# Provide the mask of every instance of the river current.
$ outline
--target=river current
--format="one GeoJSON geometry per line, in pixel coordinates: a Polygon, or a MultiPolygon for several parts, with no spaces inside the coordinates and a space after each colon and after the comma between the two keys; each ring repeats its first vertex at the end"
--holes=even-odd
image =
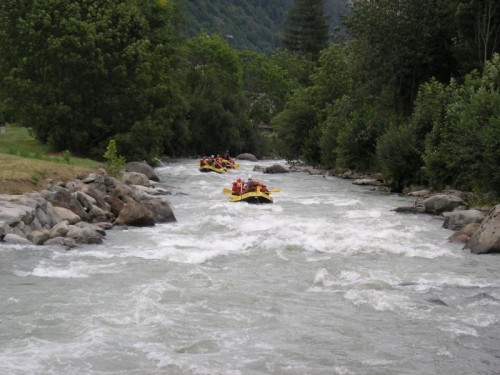
{"type": "MultiPolygon", "coordinates": [[[[451,231],[441,228],[442,222],[434,216],[394,213],[392,209],[413,204],[412,199],[353,185],[351,181],[302,173],[266,175],[252,171],[255,163],[241,161],[241,168],[224,175],[198,172],[195,160],[178,160],[155,170],[172,194],[167,196],[178,223],[108,231],[104,245],[85,245],[68,251],[58,247],[0,245],[0,375],[49,374],[225,374],[230,375],[285,374],[500,374],[500,256],[474,254],[446,241],[451,231]],[[274,204],[231,203],[222,192],[236,178],[250,175],[281,191],[273,194],[274,204]]],[[[267,166],[285,161],[266,161],[257,164],[267,166]]]]}

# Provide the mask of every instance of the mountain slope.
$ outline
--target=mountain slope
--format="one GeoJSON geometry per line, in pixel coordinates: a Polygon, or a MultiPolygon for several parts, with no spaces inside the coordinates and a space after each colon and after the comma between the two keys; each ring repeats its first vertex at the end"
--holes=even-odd
{"type": "MultiPolygon", "coordinates": [[[[243,50],[252,50],[269,54],[280,45],[280,36],[283,30],[287,10],[293,5],[295,0],[186,0],[184,6],[185,10],[186,34],[192,36],[205,31],[209,36],[216,33],[225,37],[233,48],[243,50]]],[[[331,31],[340,24],[340,13],[344,13],[346,0],[325,0],[325,11],[330,18],[331,31]]]]}

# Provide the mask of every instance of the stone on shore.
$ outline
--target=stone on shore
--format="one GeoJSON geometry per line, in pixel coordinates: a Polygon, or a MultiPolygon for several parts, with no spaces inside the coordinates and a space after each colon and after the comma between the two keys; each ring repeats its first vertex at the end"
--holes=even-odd
{"type": "Polygon", "coordinates": [[[159,177],[155,173],[153,168],[148,164],[143,162],[130,162],[125,165],[125,172],[136,172],[144,175],[150,180],[158,182],[160,181],[159,177]]]}
{"type": "Polygon", "coordinates": [[[244,160],[256,162],[258,161],[257,157],[255,155],[248,153],[243,153],[236,156],[236,159],[240,160],[244,160]]]}
{"type": "Polygon", "coordinates": [[[459,230],[468,224],[473,223],[481,223],[485,216],[485,214],[481,211],[472,209],[468,210],[463,210],[457,209],[451,212],[444,212],[443,216],[445,219],[443,223],[443,228],[454,230],[459,230]]]}
{"type": "Polygon", "coordinates": [[[101,244],[106,234],[105,230],[111,229],[114,225],[129,226],[152,226],[156,223],[175,222],[176,218],[167,201],[161,197],[169,193],[160,183],[154,184],[148,177],[137,172],[130,172],[124,182],[109,176],[102,170],[97,173],[92,173],[82,180],[75,180],[49,187],[45,191],[16,195],[0,195],[0,241],[19,244],[52,245],[61,245],[68,249],[80,244],[101,244]]]}
{"type": "Polygon", "coordinates": [[[497,205],[491,210],[481,224],[479,228],[471,237],[465,245],[464,249],[470,249],[471,252],[475,254],[479,254],[500,253],[500,205],[497,205]]]}
{"type": "Polygon", "coordinates": [[[267,174],[271,174],[288,173],[290,172],[287,168],[279,164],[275,164],[271,166],[265,168],[263,173],[267,174]]]}
{"type": "Polygon", "coordinates": [[[460,243],[465,244],[475,232],[479,229],[480,225],[480,223],[469,223],[459,230],[453,233],[448,239],[449,242],[454,243],[460,243]]]}
{"type": "Polygon", "coordinates": [[[461,198],[454,195],[442,194],[438,194],[428,198],[424,200],[423,204],[426,212],[428,213],[440,215],[444,212],[449,212],[453,211],[456,207],[461,206],[463,202],[461,198]]]}

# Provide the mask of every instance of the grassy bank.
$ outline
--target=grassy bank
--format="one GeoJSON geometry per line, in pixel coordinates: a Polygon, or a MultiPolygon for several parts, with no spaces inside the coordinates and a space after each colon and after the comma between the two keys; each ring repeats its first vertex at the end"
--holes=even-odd
{"type": "Polygon", "coordinates": [[[0,194],[21,194],[25,192],[36,191],[45,188],[47,184],[70,180],[78,176],[84,175],[101,167],[100,163],[89,159],[74,157],[69,152],[59,153],[52,153],[48,146],[41,144],[30,135],[28,129],[14,126],[7,126],[5,132],[0,134],[0,194]]]}

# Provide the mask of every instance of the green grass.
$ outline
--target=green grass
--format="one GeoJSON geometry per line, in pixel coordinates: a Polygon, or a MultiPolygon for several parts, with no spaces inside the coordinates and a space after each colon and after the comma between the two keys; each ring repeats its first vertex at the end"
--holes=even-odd
{"type": "Polygon", "coordinates": [[[84,158],[76,157],[67,151],[60,153],[55,153],[50,150],[50,147],[39,142],[32,136],[27,128],[11,125],[7,125],[4,133],[0,133],[0,153],[8,154],[25,158],[41,160],[72,165],[79,167],[98,169],[102,164],[94,160],[84,158]]]}

